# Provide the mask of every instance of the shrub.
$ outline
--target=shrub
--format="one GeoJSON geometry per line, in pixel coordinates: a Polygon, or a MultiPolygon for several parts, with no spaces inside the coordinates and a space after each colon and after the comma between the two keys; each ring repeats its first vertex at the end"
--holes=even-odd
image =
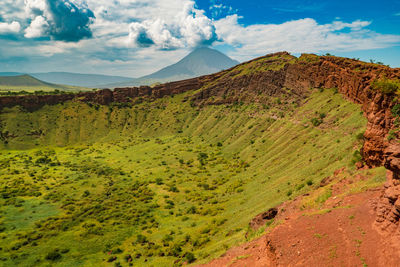
{"type": "Polygon", "coordinates": [[[395,104],[397,105],[394,105],[392,109],[391,110],[391,111],[393,115],[393,116],[398,117],[400,116],[400,104],[395,104]]]}
{"type": "Polygon", "coordinates": [[[188,208],[187,213],[190,214],[195,214],[196,212],[197,211],[195,206],[190,206],[192,207],[188,208]]]}
{"type": "Polygon", "coordinates": [[[309,186],[311,186],[313,183],[314,182],[310,179],[306,181],[306,184],[309,186]]]}
{"type": "Polygon", "coordinates": [[[55,261],[61,259],[62,255],[60,254],[58,250],[55,250],[50,252],[46,255],[45,259],[46,257],[46,260],[55,261]]]}
{"type": "Polygon", "coordinates": [[[312,118],[311,121],[312,125],[316,127],[320,125],[320,123],[321,125],[323,121],[321,120],[323,119],[316,118],[312,118]]]}
{"type": "Polygon", "coordinates": [[[176,245],[173,245],[169,253],[171,255],[175,257],[181,256],[180,255],[182,251],[182,249],[180,245],[178,244],[174,244],[176,245]]]}
{"type": "Polygon", "coordinates": [[[187,263],[193,263],[196,259],[193,253],[189,252],[188,251],[185,255],[185,260],[186,258],[187,263]]]}
{"type": "Polygon", "coordinates": [[[170,235],[165,235],[162,240],[164,242],[162,243],[167,243],[171,241],[173,241],[173,237],[170,235]]]}
{"type": "Polygon", "coordinates": [[[374,80],[371,85],[374,90],[378,90],[386,94],[397,93],[399,93],[400,89],[400,81],[397,79],[389,79],[385,77],[382,77],[382,78],[374,80]]]}
{"type": "Polygon", "coordinates": [[[394,130],[390,130],[387,138],[388,141],[392,140],[396,138],[396,132],[394,130]]]}
{"type": "Polygon", "coordinates": [[[296,191],[297,189],[298,191],[302,189],[305,185],[306,184],[300,184],[296,187],[296,191]]]}
{"type": "Polygon", "coordinates": [[[169,191],[172,192],[176,192],[174,193],[179,192],[178,188],[175,186],[170,186],[169,191]]]}
{"type": "Polygon", "coordinates": [[[360,133],[356,135],[356,139],[359,140],[363,140],[364,138],[364,134],[362,133],[360,133]]]}
{"type": "Polygon", "coordinates": [[[147,237],[141,234],[138,234],[136,238],[136,244],[144,244],[148,242],[147,238],[145,238],[147,237]]]}
{"type": "Polygon", "coordinates": [[[353,156],[351,162],[353,165],[358,162],[361,162],[362,160],[362,156],[360,151],[359,150],[355,150],[357,151],[354,151],[353,156]]]}

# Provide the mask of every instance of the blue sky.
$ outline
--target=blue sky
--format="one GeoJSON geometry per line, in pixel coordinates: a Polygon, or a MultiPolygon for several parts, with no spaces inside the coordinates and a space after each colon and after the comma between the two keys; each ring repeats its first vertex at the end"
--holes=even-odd
{"type": "Polygon", "coordinates": [[[286,50],[298,56],[301,52],[322,54],[329,53],[336,55],[357,58],[367,61],[371,59],[400,68],[400,0],[374,1],[370,0],[358,1],[321,1],[307,0],[303,1],[283,0],[279,1],[197,0],[113,0],[0,0],[0,72],[35,72],[62,71],[119,75],[134,77],[145,75],[177,61],[198,46],[209,46],[221,50],[233,58],[242,61],[273,52],[286,50]]]}

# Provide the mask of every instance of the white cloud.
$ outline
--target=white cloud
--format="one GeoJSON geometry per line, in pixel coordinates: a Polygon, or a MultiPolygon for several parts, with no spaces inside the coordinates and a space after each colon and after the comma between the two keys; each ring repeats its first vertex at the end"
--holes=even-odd
{"type": "Polygon", "coordinates": [[[0,22],[0,34],[11,34],[20,32],[21,27],[19,22],[14,21],[10,23],[2,22],[0,22]]]}
{"type": "Polygon", "coordinates": [[[194,7],[195,3],[191,1],[187,1],[182,7],[175,15],[168,18],[152,17],[147,19],[142,22],[134,22],[130,24],[129,32],[129,39],[130,43],[138,47],[148,47],[154,45],[160,49],[164,50],[168,50],[186,47],[195,47],[199,45],[212,44],[216,39],[215,28],[212,21],[205,15],[203,10],[199,10],[194,7]]]}
{"type": "Polygon", "coordinates": [[[209,11],[212,17],[207,17],[205,12],[194,5],[194,0],[24,0],[0,0],[0,34],[13,29],[12,33],[23,35],[27,38],[47,37],[52,34],[53,38],[29,40],[0,38],[0,56],[35,59],[35,68],[59,68],[66,71],[101,72],[137,77],[157,70],[180,59],[194,47],[206,43],[222,44],[233,47],[229,55],[237,60],[247,60],[271,52],[286,50],[292,53],[350,51],[388,47],[400,44],[400,36],[377,33],[368,29],[371,22],[358,20],[349,23],[338,18],[328,24],[321,24],[311,18],[291,21],[279,24],[240,25],[240,15],[231,14],[238,12],[219,0],[213,0],[209,11]],[[60,12],[51,12],[48,3],[63,3],[71,11],[68,16],[60,17],[60,12]],[[55,25],[56,14],[60,18],[66,18],[73,26],[66,29],[59,25],[55,25]],[[84,25],[85,38],[81,39],[74,35],[75,31],[69,29],[79,29],[79,25],[84,25]],[[66,42],[59,37],[62,32],[73,38],[73,42],[66,42]],[[85,20],[77,26],[73,24],[83,18],[90,17],[90,23],[85,20]],[[84,15],[78,17],[73,17],[72,10],[79,11],[84,15]],[[87,10],[91,10],[94,14],[93,21],[87,10]]]}
{"type": "Polygon", "coordinates": [[[25,29],[25,35],[23,35],[27,38],[37,38],[45,35],[46,31],[48,31],[49,25],[48,23],[43,16],[37,16],[36,19],[35,17],[29,26],[29,27],[25,29]]]}
{"type": "Polygon", "coordinates": [[[235,46],[237,50],[231,54],[239,59],[244,60],[267,53],[285,50],[294,53],[311,52],[316,53],[324,51],[348,51],[372,49],[389,47],[400,43],[400,36],[396,35],[381,34],[365,29],[371,22],[358,20],[351,23],[347,23],[340,21],[335,21],[329,24],[319,24],[313,19],[309,18],[298,20],[290,21],[280,24],[263,24],[244,26],[239,24],[237,15],[232,15],[215,22],[217,35],[226,43],[235,46]]]}
{"type": "Polygon", "coordinates": [[[26,14],[33,20],[25,31],[25,37],[28,38],[49,37],[55,40],[61,40],[67,42],[76,42],[82,39],[92,37],[92,33],[90,27],[94,19],[94,15],[92,11],[88,9],[84,1],[66,0],[24,0],[26,14]]]}

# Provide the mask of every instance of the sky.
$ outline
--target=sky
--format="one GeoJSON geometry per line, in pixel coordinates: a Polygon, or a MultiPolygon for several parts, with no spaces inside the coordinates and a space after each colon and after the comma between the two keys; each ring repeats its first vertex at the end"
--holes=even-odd
{"type": "Polygon", "coordinates": [[[287,51],[297,56],[303,53],[330,54],[360,59],[366,61],[373,60],[382,62],[393,67],[400,67],[400,0],[368,0],[358,1],[329,0],[325,1],[307,0],[300,1],[288,0],[224,0],[32,0],[0,0],[0,72],[23,72],[27,73],[59,71],[115,75],[131,77],[138,77],[151,73],[177,61],[197,47],[206,46],[220,50],[232,58],[240,61],[244,61],[273,52],[287,51]]]}

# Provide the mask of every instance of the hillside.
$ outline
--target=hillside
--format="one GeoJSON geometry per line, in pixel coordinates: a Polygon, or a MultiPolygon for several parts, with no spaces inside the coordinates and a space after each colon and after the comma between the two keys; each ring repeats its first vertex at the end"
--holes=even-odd
{"type": "Polygon", "coordinates": [[[397,243],[396,206],[400,165],[398,158],[398,104],[394,94],[399,91],[400,70],[349,59],[305,54],[298,58],[285,53],[276,53],[247,62],[216,74],[149,87],[122,88],[69,95],[35,95],[0,98],[0,196],[2,261],[5,265],[100,266],[166,266],[204,263],[261,266],[284,266],[294,261],[305,264],[318,255],[319,265],[344,264],[340,261],[347,250],[354,254],[349,262],[354,265],[373,264],[386,255],[395,262],[400,258],[391,242],[397,243]],[[370,252],[375,241],[381,244],[381,249],[370,252]],[[344,231],[329,233],[324,225],[344,231]],[[275,208],[275,213],[266,212],[275,208]]]}
{"type": "Polygon", "coordinates": [[[29,92],[42,90],[43,91],[51,91],[55,90],[72,91],[85,90],[85,88],[62,85],[49,83],[45,82],[26,74],[22,75],[6,76],[0,76],[0,91],[27,91],[29,92]]]}
{"type": "Polygon", "coordinates": [[[217,50],[204,47],[202,48],[198,48],[176,63],[166,67],[152,74],[121,83],[116,83],[105,85],[99,87],[106,88],[110,88],[131,86],[148,85],[165,82],[175,81],[187,79],[203,75],[215,73],[222,70],[230,68],[240,63],[232,59],[217,50]]]}

